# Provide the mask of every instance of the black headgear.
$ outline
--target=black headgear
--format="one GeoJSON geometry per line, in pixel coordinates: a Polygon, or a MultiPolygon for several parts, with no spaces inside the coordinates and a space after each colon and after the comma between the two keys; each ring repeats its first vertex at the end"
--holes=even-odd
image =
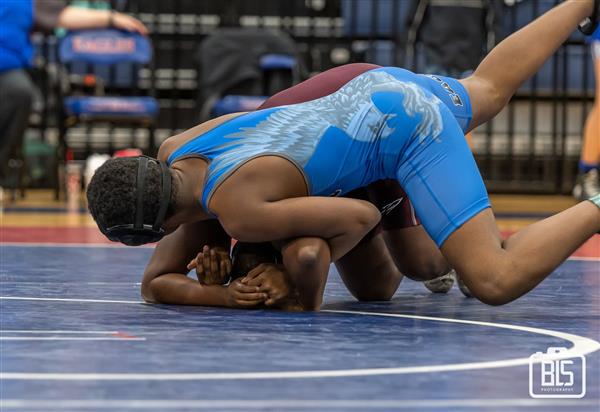
{"type": "Polygon", "coordinates": [[[111,241],[120,242],[129,246],[138,246],[143,244],[157,242],[164,236],[165,232],[162,226],[170,202],[171,192],[171,177],[168,166],[163,162],[142,155],[138,159],[138,167],[136,183],[136,188],[137,198],[136,203],[135,224],[123,224],[117,225],[101,230],[111,241]],[[144,216],[144,195],[145,183],[148,166],[149,161],[156,162],[160,165],[162,178],[162,194],[158,213],[155,221],[153,225],[144,224],[143,220],[144,216]]]}

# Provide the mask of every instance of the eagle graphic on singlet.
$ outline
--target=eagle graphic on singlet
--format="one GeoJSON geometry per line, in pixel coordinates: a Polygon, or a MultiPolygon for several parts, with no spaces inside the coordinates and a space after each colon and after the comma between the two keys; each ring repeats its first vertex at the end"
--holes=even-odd
{"type": "Polygon", "coordinates": [[[210,167],[217,175],[253,157],[263,154],[281,153],[293,159],[303,168],[309,161],[326,130],[331,127],[339,128],[352,139],[364,142],[372,142],[378,139],[387,139],[394,131],[386,122],[397,115],[381,113],[371,100],[371,94],[378,92],[397,92],[402,99],[402,107],[408,116],[421,115],[421,120],[413,134],[422,143],[428,138],[438,141],[443,128],[443,121],[439,106],[441,101],[413,82],[404,82],[383,71],[374,70],[366,72],[350,81],[333,94],[314,100],[298,104],[279,107],[267,117],[252,127],[242,127],[236,132],[224,136],[223,151],[214,158],[210,167]]]}

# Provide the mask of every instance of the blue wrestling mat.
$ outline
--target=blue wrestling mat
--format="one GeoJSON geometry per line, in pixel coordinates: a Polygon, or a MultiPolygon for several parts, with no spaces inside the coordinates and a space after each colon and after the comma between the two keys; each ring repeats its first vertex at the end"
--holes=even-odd
{"type": "MultiPolygon", "coordinates": [[[[418,283],[404,279],[392,302],[360,304],[350,296],[333,268],[330,274],[323,311],[316,313],[288,313],[266,310],[241,310],[142,304],[139,293],[141,274],[152,250],[147,248],[72,246],[1,246],[1,411],[107,411],[151,410],[168,411],[324,410],[328,411],[371,410],[447,411],[480,410],[599,411],[600,403],[600,291],[600,262],[594,258],[567,261],[537,289],[513,303],[502,307],[490,307],[462,296],[456,287],[447,295],[433,295],[418,283]],[[534,398],[530,396],[530,356],[553,347],[564,347],[573,362],[563,366],[573,373],[570,386],[565,373],[555,378],[573,393],[581,391],[585,359],[586,392],[584,398],[534,398]]],[[[540,363],[532,363],[533,392],[540,392],[540,363]]]]}

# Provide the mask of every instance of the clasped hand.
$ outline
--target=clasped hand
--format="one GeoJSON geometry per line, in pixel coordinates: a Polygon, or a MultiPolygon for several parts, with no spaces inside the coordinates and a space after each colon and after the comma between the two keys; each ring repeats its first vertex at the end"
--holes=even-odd
{"type": "Polygon", "coordinates": [[[228,251],[220,247],[209,248],[206,244],[195,258],[190,261],[187,266],[188,271],[194,269],[199,283],[206,285],[223,285],[226,290],[226,303],[228,307],[250,308],[262,305],[288,310],[303,310],[298,302],[294,288],[283,265],[271,263],[261,263],[241,278],[231,280],[226,286],[232,267],[232,263],[228,251]]]}

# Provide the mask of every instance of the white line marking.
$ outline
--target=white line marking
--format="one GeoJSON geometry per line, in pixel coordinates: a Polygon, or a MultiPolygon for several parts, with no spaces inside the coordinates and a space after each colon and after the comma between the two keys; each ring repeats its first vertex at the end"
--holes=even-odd
{"type": "Polygon", "coordinates": [[[23,337],[25,336],[17,337],[6,337],[2,336],[4,337],[0,337],[0,341],[145,341],[147,338],[139,337],[46,337],[23,337]]]}
{"type": "Polygon", "coordinates": [[[575,256],[568,258],[568,260],[581,261],[585,261],[600,262],[600,257],[578,257],[575,256]]]}
{"type": "MultiPolygon", "coordinates": [[[[329,370],[288,371],[243,372],[222,373],[218,372],[196,373],[32,373],[10,372],[0,373],[0,380],[76,380],[97,381],[101,380],[126,381],[153,381],[230,380],[275,379],[327,378],[424,373],[429,373],[485,369],[519,366],[529,364],[529,357],[490,361],[452,364],[380,368],[329,370]]],[[[321,310],[327,313],[364,316],[375,316],[412,319],[482,326],[513,330],[549,336],[569,341],[574,345],[570,348],[556,355],[555,359],[564,359],[588,354],[600,350],[600,343],[592,339],[568,333],[524,326],[478,321],[387,313],[335,310],[321,310]]],[[[111,303],[116,301],[95,301],[111,303]]],[[[141,303],[139,302],[123,301],[127,303],[141,303]]],[[[78,301],[72,298],[68,301],[78,301]]]]}
{"type": "MultiPolygon", "coordinates": [[[[113,244],[109,243],[60,243],[56,242],[32,243],[10,242],[1,242],[0,247],[4,246],[17,247],[55,247],[78,248],[131,248],[131,247],[118,243],[113,244]]],[[[135,247],[139,249],[154,248],[156,244],[148,244],[142,245],[135,247]]]]}
{"type": "MultiPolygon", "coordinates": [[[[17,247],[56,247],[79,248],[131,248],[131,247],[119,244],[89,243],[31,243],[9,242],[0,242],[0,247],[4,246],[17,247]]],[[[571,256],[566,260],[585,261],[600,261],[600,257],[583,257],[571,256]]],[[[148,245],[143,245],[136,247],[137,249],[154,248],[156,244],[152,244],[148,245]]]]}
{"type": "Polygon", "coordinates": [[[93,303],[111,303],[134,304],[138,304],[151,305],[151,304],[141,301],[110,300],[84,299],[58,298],[48,298],[26,297],[10,297],[0,296],[0,300],[14,300],[37,301],[47,301],[70,302],[93,303]]]}
{"type": "MultiPolygon", "coordinates": [[[[77,281],[77,285],[102,286],[106,285],[113,286],[141,286],[141,282],[83,282],[77,281]]],[[[3,285],[21,285],[19,286],[28,285],[34,285],[38,286],[42,283],[38,281],[37,282],[27,281],[1,281],[0,283],[3,285]]],[[[55,284],[60,282],[47,282],[46,284],[50,283],[55,284]]]]}
{"type": "Polygon", "coordinates": [[[73,330],[9,330],[1,329],[0,334],[6,334],[10,333],[21,334],[105,334],[109,335],[119,333],[118,331],[91,331],[85,330],[81,331],[73,330]]]}
{"type": "Polygon", "coordinates": [[[42,400],[10,399],[0,400],[0,408],[35,408],[44,410],[53,409],[75,409],[92,408],[118,410],[125,408],[132,409],[177,409],[181,408],[206,409],[239,409],[243,410],[256,409],[273,409],[277,410],[305,408],[314,410],[325,409],[420,409],[440,408],[444,410],[451,408],[489,408],[496,409],[500,407],[543,407],[556,406],[571,407],[594,406],[598,404],[598,400],[590,399],[564,400],[552,400],[530,399],[440,399],[434,400],[406,399],[388,400],[374,399],[320,400],[316,399],[234,400],[163,400],[159,399],[137,400],[124,399],[120,400],[95,399],[85,400],[42,400]]]}

